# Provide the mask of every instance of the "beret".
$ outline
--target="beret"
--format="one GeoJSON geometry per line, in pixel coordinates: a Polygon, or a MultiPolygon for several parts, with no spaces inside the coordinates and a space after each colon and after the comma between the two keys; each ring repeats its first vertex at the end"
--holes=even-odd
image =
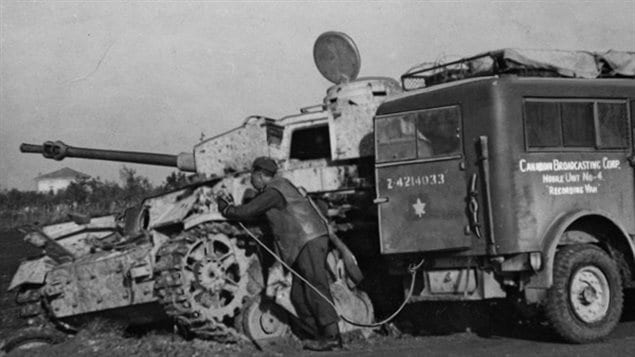
{"type": "Polygon", "coordinates": [[[270,174],[274,176],[277,171],[278,167],[274,160],[268,157],[259,157],[254,160],[252,167],[252,171],[260,170],[270,174]]]}

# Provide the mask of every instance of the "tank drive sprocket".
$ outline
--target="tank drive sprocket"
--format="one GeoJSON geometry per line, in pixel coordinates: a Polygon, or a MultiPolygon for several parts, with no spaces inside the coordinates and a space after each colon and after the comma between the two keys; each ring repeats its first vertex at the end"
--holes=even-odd
{"type": "Polygon", "coordinates": [[[166,313],[174,319],[180,327],[197,336],[225,341],[239,338],[239,334],[232,328],[226,325],[224,321],[235,317],[244,303],[251,296],[250,289],[250,267],[257,259],[255,255],[247,256],[244,248],[238,247],[236,238],[230,238],[230,232],[221,224],[204,224],[183,232],[159,249],[157,256],[155,272],[157,277],[155,292],[166,313]]]}

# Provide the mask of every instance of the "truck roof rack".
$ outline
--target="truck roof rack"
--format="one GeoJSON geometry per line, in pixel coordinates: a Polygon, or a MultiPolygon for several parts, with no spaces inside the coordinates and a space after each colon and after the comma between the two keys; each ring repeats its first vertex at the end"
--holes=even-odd
{"type": "Polygon", "coordinates": [[[439,84],[470,78],[498,75],[514,75],[526,77],[602,78],[635,78],[635,52],[631,52],[610,50],[604,53],[584,51],[505,49],[501,49],[483,53],[475,56],[445,63],[426,63],[416,66],[401,76],[402,85],[405,90],[412,90],[439,84]]]}

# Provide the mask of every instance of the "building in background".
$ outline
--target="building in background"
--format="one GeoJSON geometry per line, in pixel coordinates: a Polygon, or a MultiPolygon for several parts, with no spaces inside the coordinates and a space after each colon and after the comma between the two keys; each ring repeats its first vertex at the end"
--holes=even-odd
{"type": "Polygon", "coordinates": [[[77,179],[85,179],[90,178],[90,176],[67,167],[62,168],[62,169],[49,173],[38,176],[35,179],[37,190],[39,192],[51,192],[55,193],[69,186],[71,182],[77,179]]]}

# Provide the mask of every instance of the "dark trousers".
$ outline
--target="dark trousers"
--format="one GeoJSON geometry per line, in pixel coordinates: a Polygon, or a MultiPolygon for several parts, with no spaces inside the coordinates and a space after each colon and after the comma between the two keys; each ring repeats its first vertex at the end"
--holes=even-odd
{"type": "MultiPolygon", "coordinates": [[[[300,326],[304,331],[315,337],[320,337],[337,333],[337,326],[338,316],[334,308],[310,287],[301,280],[294,276],[292,282],[290,297],[298,315],[300,326]]],[[[329,239],[326,235],[307,242],[300,252],[293,265],[293,269],[313,285],[324,295],[333,301],[330,291],[326,259],[328,251],[329,239]]]]}

